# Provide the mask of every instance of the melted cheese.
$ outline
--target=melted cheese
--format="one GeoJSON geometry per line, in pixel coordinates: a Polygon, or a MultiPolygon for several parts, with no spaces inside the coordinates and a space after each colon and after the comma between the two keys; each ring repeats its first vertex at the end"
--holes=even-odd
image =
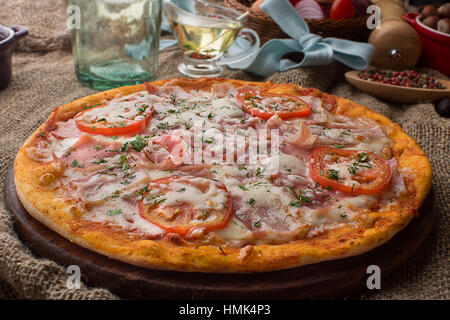
{"type": "MultiPolygon", "coordinates": [[[[193,210],[201,211],[213,209],[224,209],[228,202],[227,193],[222,189],[218,188],[216,184],[204,178],[190,178],[188,184],[182,179],[171,181],[169,185],[169,191],[164,192],[160,199],[165,199],[161,207],[170,207],[179,206],[185,204],[192,206],[193,210]],[[206,192],[192,185],[195,184],[200,184],[203,186],[207,185],[207,189],[206,192]]],[[[152,188],[152,194],[161,192],[158,184],[151,183],[149,188],[152,188]]]]}
{"type": "Polygon", "coordinates": [[[81,115],[79,119],[91,123],[96,122],[101,119],[107,120],[105,122],[112,123],[119,122],[125,120],[142,120],[146,117],[144,115],[151,111],[150,103],[152,102],[147,92],[140,92],[142,93],[128,95],[123,97],[114,99],[108,103],[107,107],[99,107],[88,110],[81,115]],[[143,108],[146,110],[142,113],[143,108]]]}
{"type": "Polygon", "coordinates": [[[56,140],[51,144],[49,146],[49,150],[54,153],[57,157],[61,157],[64,153],[78,141],[78,138],[67,138],[63,139],[60,139],[56,140]]]}

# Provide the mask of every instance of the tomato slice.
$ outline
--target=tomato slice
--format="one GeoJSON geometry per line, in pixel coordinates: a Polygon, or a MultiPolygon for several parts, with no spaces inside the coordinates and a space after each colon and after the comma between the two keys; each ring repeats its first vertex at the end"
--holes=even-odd
{"type": "Polygon", "coordinates": [[[392,177],[392,172],[389,164],[383,159],[372,153],[353,150],[340,149],[322,146],[313,150],[312,155],[312,160],[310,163],[310,175],[313,180],[325,188],[331,188],[347,194],[355,195],[366,194],[375,194],[379,193],[387,187],[392,177]]]}
{"type": "Polygon", "coordinates": [[[115,122],[109,122],[105,119],[100,119],[93,122],[84,120],[83,117],[86,113],[99,108],[104,108],[108,105],[101,105],[93,108],[88,109],[82,112],[75,117],[75,121],[78,129],[84,132],[92,134],[98,134],[106,136],[125,135],[134,135],[140,133],[147,125],[153,114],[154,110],[152,107],[149,112],[145,110],[137,114],[143,119],[135,120],[123,118],[121,121],[115,122]]]}
{"type": "Polygon", "coordinates": [[[248,90],[246,91],[240,91],[237,96],[238,101],[245,110],[245,111],[253,116],[267,120],[276,114],[282,119],[287,119],[308,116],[311,112],[311,105],[296,96],[285,94],[276,94],[265,92],[259,92],[248,90]]]}
{"type": "Polygon", "coordinates": [[[166,231],[176,233],[182,236],[197,228],[203,228],[208,231],[220,229],[227,225],[233,213],[231,195],[224,185],[220,183],[206,178],[184,177],[179,176],[162,178],[154,181],[149,185],[148,190],[138,202],[140,216],[157,225],[166,231]],[[207,194],[216,195],[216,200],[210,199],[204,201],[207,194]],[[217,199],[225,200],[219,203],[217,199]]]}

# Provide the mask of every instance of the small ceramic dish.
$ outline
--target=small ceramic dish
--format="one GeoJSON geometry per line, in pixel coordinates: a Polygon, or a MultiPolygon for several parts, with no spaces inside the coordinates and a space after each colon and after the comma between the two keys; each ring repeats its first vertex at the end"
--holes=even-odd
{"type": "Polygon", "coordinates": [[[381,83],[373,81],[365,80],[359,78],[359,71],[350,71],[345,74],[347,81],[357,88],[372,95],[387,100],[402,103],[411,103],[428,102],[450,97],[450,81],[440,79],[436,79],[445,86],[445,89],[429,89],[408,87],[381,83]]]}
{"type": "Polygon", "coordinates": [[[11,61],[12,57],[12,53],[16,46],[18,40],[28,35],[28,31],[26,28],[19,26],[15,26],[7,27],[0,25],[0,90],[6,88],[11,78],[12,74],[12,66],[11,61]]]}
{"type": "Polygon", "coordinates": [[[422,66],[437,70],[447,75],[450,75],[450,64],[448,60],[450,56],[450,35],[438,31],[427,26],[422,23],[422,17],[414,13],[408,13],[403,16],[403,19],[409,23],[416,31],[421,41],[422,53],[421,52],[420,62],[422,66]]]}

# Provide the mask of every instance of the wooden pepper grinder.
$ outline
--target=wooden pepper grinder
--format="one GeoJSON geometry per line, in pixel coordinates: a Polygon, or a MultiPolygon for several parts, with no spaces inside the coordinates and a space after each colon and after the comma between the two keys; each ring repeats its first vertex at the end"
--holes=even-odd
{"type": "Polygon", "coordinates": [[[416,65],[421,53],[421,45],[420,40],[415,30],[406,22],[401,18],[405,10],[400,0],[380,0],[372,2],[380,7],[381,15],[380,29],[376,29],[372,31],[367,41],[377,49],[371,63],[374,66],[387,69],[400,70],[409,69],[416,65]]]}

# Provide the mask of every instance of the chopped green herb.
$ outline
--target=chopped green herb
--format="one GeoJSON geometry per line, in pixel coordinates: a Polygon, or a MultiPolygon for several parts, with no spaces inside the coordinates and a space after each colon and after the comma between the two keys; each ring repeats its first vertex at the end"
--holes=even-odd
{"type": "Polygon", "coordinates": [[[143,197],[143,195],[149,191],[148,186],[145,186],[145,187],[135,192],[140,196],[143,197]]]}
{"type": "Polygon", "coordinates": [[[260,169],[262,168],[258,167],[255,172],[255,176],[261,178],[263,177],[263,172],[266,170],[264,169],[260,169]]]}
{"type": "Polygon", "coordinates": [[[342,137],[346,135],[350,135],[350,134],[348,130],[342,130],[340,134],[341,138],[342,137]]]}
{"type": "Polygon", "coordinates": [[[74,159],[72,162],[72,167],[77,167],[82,168],[85,166],[80,165],[80,164],[77,159],[74,159]]]}
{"type": "Polygon", "coordinates": [[[65,154],[63,155],[66,157],[68,157],[72,152],[76,150],[77,149],[73,147],[69,147],[65,154]]]}
{"type": "Polygon", "coordinates": [[[216,142],[214,138],[206,138],[208,139],[203,139],[203,141],[209,144],[215,143],[216,142]]]}
{"type": "Polygon", "coordinates": [[[119,197],[120,195],[120,191],[119,190],[115,190],[112,195],[112,196],[110,197],[114,199],[119,197]]]}
{"type": "Polygon", "coordinates": [[[121,168],[121,171],[125,171],[129,169],[130,167],[129,163],[128,162],[124,162],[121,168]]]}
{"type": "Polygon", "coordinates": [[[366,162],[370,161],[370,157],[369,156],[366,152],[361,152],[363,153],[358,153],[357,156],[359,162],[366,162]]]}
{"type": "Polygon", "coordinates": [[[108,162],[107,161],[101,158],[102,159],[95,160],[91,162],[95,164],[100,164],[108,162]]]}
{"type": "Polygon", "coordinates": [[[208,218],[209,213],[206,211],[202,211],[201,214],[201,218],[203,221],[206,220],[207,216],[208,218]]]}
{"type": "Polygon", "coordinates": [[[159,123],[155,126],[159,129],[165,130],[169,130],[171,127],[171,125],[167,122],[163,122],[165,123],[159,123]]]}
{"type": "Polygon", "coordinates": [[[108,216],[114,216],[120,214],[122,214],[122,210],[120,209],[114,209],[112,210],[108,210],[107,213],[108,216]]]}
{"type": "Polygon", "coordinates": [[[125,142],[123,146],[121,147],[120,152],[127,152],[129,147],[129,142],[127,142],[129,141],[125,142]]]}
{"type": "Polygon", "coordinates": [[[296,207],[298,208],[302,206],[302,203],[299,201],[292,201],[288,204],[291,206],[296,207]]]}
{"type": "Polygon", "coordinates": [[[358,169],[355,162],[354,164],[353,162],[353,165],[349,167],[348,168],[349,173],[354,174],[356,174],[358,169]]]}
{"type": "Polygon", "coordinates": [[[145,105],[143,106],[138,108],[138,111],[144,113],[142,112],[146,112],[145,111],[149,106],[150,105],[145,105]]]}
{"type": "Polygon", "coordinates": [[[135,137],[135,140],[131,141],[130,140],[130,144],[136,151],[141,152],[144,147],[145,147],[147,143],[146,139],[143,139],[138,133],[135,137]]]}
{"type": "Polygon", "coordinates": [[[105,148],[105,145],[103,145],[99,143],[97,143],[96,147],[95,145],[95,150],[97,150],[97,151],[102,149],[105,148]]]}
{"type": "Polygon", "coordinates": [[[331,169],[327,171],[326,176],[326,177],[330,179],[339,180],[338,171],[333,169],[331,169]]]}
{"type": "Polygon", "coordinates": [[[166,198],[162,198],[160,199],[156,199],[153,204],[154,205],[156,206],[157,205],[166,201],[166,198]]]}

